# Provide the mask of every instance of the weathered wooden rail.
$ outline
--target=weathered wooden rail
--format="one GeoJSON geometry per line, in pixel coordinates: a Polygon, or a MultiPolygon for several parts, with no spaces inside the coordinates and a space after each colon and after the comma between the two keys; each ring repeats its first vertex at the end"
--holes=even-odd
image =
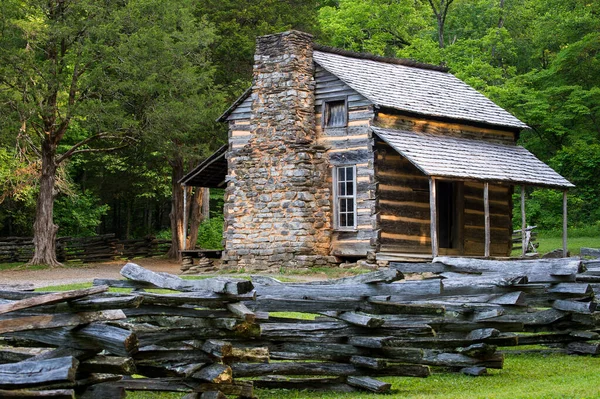
{"type": "Polygon", "coordinates": [[[0,397],[72,397],[91,398],[122,397],[125,390],[152,390],[181,392],[187,398],[255,397],[254,387],[351,391],[360,389],[378,392],[389,392],[390,385],[375,378],[379,376],[428,376],[434,367],[476,375],[484,374],[488,368],[503,368],[504,355],[497,347],[541,344],[573,354],[600,354],[600,317],[594,298],[595,286],[583,280],[600,275],[599,261],[574,259],[523,261],[507,263],[439,257],[435,263],[412,264],[394,263],[391,268],[355,277],[315,283],[285,283],[263,276],[254,276],[252,281],[227,278],[185,281],[176,276],[152,272],[130,263],[121,272],[127,280],[96,280],[92,289],[48,294],[24,291],[0,291],[0,397]],[[403,273],[428,272],[429,279],[406,281],[403,273]],[[132,288],[132,292],[108,292],[108,287],[132,288]],[[310,314],[298,318],[273,312],[293,312],[310,314]],[[145,378],[127,378],[135,372],[145,378]],[[159,288],[173,293],[148,291],[159,288]]]}

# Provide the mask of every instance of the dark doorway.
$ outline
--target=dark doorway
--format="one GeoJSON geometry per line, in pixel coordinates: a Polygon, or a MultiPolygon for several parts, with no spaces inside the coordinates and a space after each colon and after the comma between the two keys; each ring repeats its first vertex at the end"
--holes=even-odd
{"type": "Polygon", "coordinates": [[[461,228],[460,224],[462,220],[462,190],[462,182],[455,182],[437,181],[437,200],[438,230],[439,248],[458,249],[462,248],[461,241],[461,228]]]}

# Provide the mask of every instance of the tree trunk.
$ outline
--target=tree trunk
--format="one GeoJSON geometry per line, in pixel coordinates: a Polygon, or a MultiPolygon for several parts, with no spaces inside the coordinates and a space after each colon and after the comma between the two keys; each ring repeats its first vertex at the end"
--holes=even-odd
{"type": "Polygon", "coordinates": [[[178,182],[183,176],[183,160],[179,157],[169,161],[172,168],[172,178],[171,180],[172,188],[171,211],[169,216],[171,224],[171,247],[167,255],[171,258],[180,259],[180,250],[183,249],[184,226],[183,221],[184,210],[183,197],[183,187],[178,182]]]}
{"type": "Polygon", "coordinates": [[[203,205],[204,193],[207,188],[197,187],[194,192],[190,199],[189,227],[189,235],[188,244],[187,248],[192,249],[196,249],[196,243],[198,236],[198,230],[200,225],[204,219],[202,211],[204,207],[203,205]]]}
{"type": "Polygon", "coordinates": [[[39,192],[36,209],[36,213],[34,225],[34,254],[32,259],[30,260],[29,265],[38,265],[61,266],[56,257],[56,238],[58,227],[53,221],[53,215],[54,199],[56,195],[55,188],[57,166],[55,162],[55,156],[56,146],[45,140],[42,144],[42,167],[39,192]]]}
{"type": "Polygon", "coordinates": [[[438,27],[438,40],[439,48],[442,49],[445,47],[444,40],[444,20],[441,14],[437,14],[439,15],[436,15],[438,27]]]}

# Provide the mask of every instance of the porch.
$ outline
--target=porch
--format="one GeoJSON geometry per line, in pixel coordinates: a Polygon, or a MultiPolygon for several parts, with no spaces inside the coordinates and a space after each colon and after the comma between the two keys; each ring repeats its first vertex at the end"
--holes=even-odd
{"type": "Polygon", "coordinates": [[[380,246],[376,260],[397,261],[429,261],[440,255],[488,258],[501,258],[510,257],[512,248],[512,216],[514,187],[519,185],[521,193],[520,200],[522,230],[527,228],[525,208],[525,187],[530,186],[556,189],[563,191],[563,255],[567,253],[567,191],[573,185],[522,147],[478,140],[373,127],[373,133],[377,137],[376,178],[379,183],[377,197],[380,230],[380,246]]]}

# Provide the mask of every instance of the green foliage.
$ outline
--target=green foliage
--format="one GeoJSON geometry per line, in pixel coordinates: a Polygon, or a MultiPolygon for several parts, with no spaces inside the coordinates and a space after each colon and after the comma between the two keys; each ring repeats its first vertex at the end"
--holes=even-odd
{"type": "Polygon", "coordinates": [[[107,214],[109,206],[100,204],[98,197],[88,192],[67,196],[62,196],[57,199],[55,205],[55,221],[60,227],[59,232],[59,236],[66,236],[85,237],[97,235],[96,228],[101,222],[101,217],[107,214]]]}
{"type": "Polygon", "coordinates": [[[201,248],[208,249],[222,249],[223,229],[223,218],[217,218],[210,218],[202,222],[199,227],[198,237],[197,242],[197,246],[201,248]]]}
{"type": "Polygon", "coordinates": [[[319,9],[319,16],[324,36],[330,45],[350,50],[388,56],[396,56],[398,50],[411,44],[412,38],[419,32],[427,26],[425,12],[429,11],[418,2],[410,0],[403,0],[391,2],[383,0],[341,0],[334,6],[326,6],[319,9]]]}

